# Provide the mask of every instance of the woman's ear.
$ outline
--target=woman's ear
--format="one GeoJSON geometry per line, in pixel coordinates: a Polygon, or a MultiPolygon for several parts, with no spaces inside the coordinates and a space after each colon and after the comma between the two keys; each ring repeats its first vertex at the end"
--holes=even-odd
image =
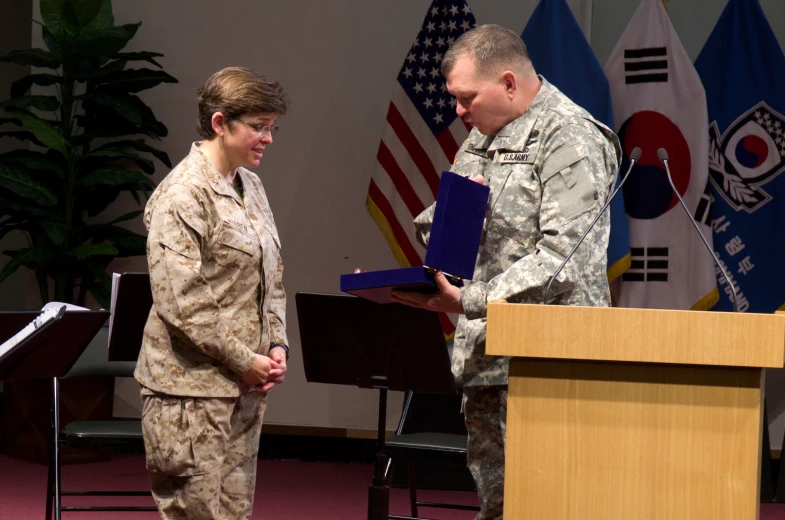
{"type": "Polygon", "coordinates": [[[221,112],[217,112],[212,115],[211,121],[212,127],[216,135],[223,136],[226,129],[227,120],[221,112]]]}

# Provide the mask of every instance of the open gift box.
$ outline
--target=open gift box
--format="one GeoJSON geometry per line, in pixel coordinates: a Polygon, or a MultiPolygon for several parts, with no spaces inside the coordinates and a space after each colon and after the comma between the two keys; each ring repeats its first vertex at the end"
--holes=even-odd
{"type": "Polygon", "coordinates": [[[431,231],[424,265],[412,267],[341,275],[340,290],[379,303],[390,303],[392,289],[410,290],[428,293],[437,291],[434,279],[435,270],[442,270],[452,285],[462,286],[462,279],[472,279],[476,262],[490,190],[489,187],[445,170],[441,176],[431,231]]]}

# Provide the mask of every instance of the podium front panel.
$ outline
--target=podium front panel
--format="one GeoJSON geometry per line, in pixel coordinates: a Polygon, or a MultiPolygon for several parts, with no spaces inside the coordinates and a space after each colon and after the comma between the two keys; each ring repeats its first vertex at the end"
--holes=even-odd
{"type": "Polygon", "coordinates": [[[508,404],[504,518],[515,519],[582,520],[754,520],[758,515],[760,443],[762,417],[761,370],[643,364],[513,359],[511,363],[508,404]]]}

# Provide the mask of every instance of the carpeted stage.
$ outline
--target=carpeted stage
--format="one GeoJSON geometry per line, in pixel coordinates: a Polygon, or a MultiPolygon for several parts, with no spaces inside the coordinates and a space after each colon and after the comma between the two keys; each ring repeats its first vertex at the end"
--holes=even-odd
{"type": "MultiPolygon", "coordinates": [[[[367,515],[367,491],[371,481],[373,466],[368,464],[359,464],[273,460],[259,460],[253,520],[336,520],[365,519],[367,515]]],[[[45,493],[47,470],[45,466],[0,455],[0,520],[43,520],[45,513],[45,493]]],[[[148,486],[143,455],[117,455],[111,461],[64,465],[63,470],[63,489],[68,490],[104,489],[121,490],[145,490],[148,486]]],[[[64,512],[63,520],[155,520],[159,516],[154,512],[64,512]]],[[[119,505],[124,504],[153,505],[152,499],[145,497],[63,497],[63,505],[119,505]]],[[[471,492],[422,490],[420,499],[465,504],[477,504],[476,495],[471,492]]],[[[472,520],[472,512],[432,509],[422,509],[419,515],[436,519],[472,520]]],[[[408,492],[403,489],[391,489],[390,509],[393,514],[409,515],[408,492]]]]}
{"type": "MultiPolygon", "coordinates": [[[[277,460],[260,460],[253,520],[361,520],[366,518],[367,491],[372,475],[372,465],[358,464],[277,460]]],[[[0,520],[42,520],[45,512],[45,489],[47,473],[45,466],[0,455],[0,520]]],[[[110,461],[66,465],[63,469],[63,489],[145,489],[147,484],[143,455],[117,455],[110,461]]],[[[158,517],[156,512],[70,512],[62,514],[65,520],[153,520],[158,517]]],[[[117,505],[131,503],[141,505],[152,504],[152,499],[144,497],[129,498],[91,497],[64,497],[64,504],[94,504],[117,505]]],[[[420,499],[467,504],[477,504],[476,494],[470,492],[423,490],[420,499]]],[[[434,519],[472,520],[472,512],[423,508],[419,515],[434,519]]],[[[408,515],[408,492],[402,489],[391,489],[391,513],[408,515]]],[[[785,520],[785,504],[762,504],[760,520],[785,520]]]]}

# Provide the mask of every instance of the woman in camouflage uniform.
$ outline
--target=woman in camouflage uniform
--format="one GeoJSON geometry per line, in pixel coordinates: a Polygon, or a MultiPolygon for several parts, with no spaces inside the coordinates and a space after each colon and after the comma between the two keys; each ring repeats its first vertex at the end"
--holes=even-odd
{"type": "Polygon", "coordinates": [[[288,355],[280,241],[261,180],[246,168],[258,166],[266,146],[273,142],[276,118],[286,112],[288,100],[280,85],[247,68],[231,67],[215,73],[199,91],[198,131],[205,141],[194,143],[188,156],[171,171],[152,194],[145,211],[145,224],[149,231],[147,251],[154,304],[149,315],[135,375],[140,384],[143,404],[142,420],[147,461],[153,495],[163,519],[250,519],[252,511],[259,437],[268,390],[283,381],[288,355]]]}

